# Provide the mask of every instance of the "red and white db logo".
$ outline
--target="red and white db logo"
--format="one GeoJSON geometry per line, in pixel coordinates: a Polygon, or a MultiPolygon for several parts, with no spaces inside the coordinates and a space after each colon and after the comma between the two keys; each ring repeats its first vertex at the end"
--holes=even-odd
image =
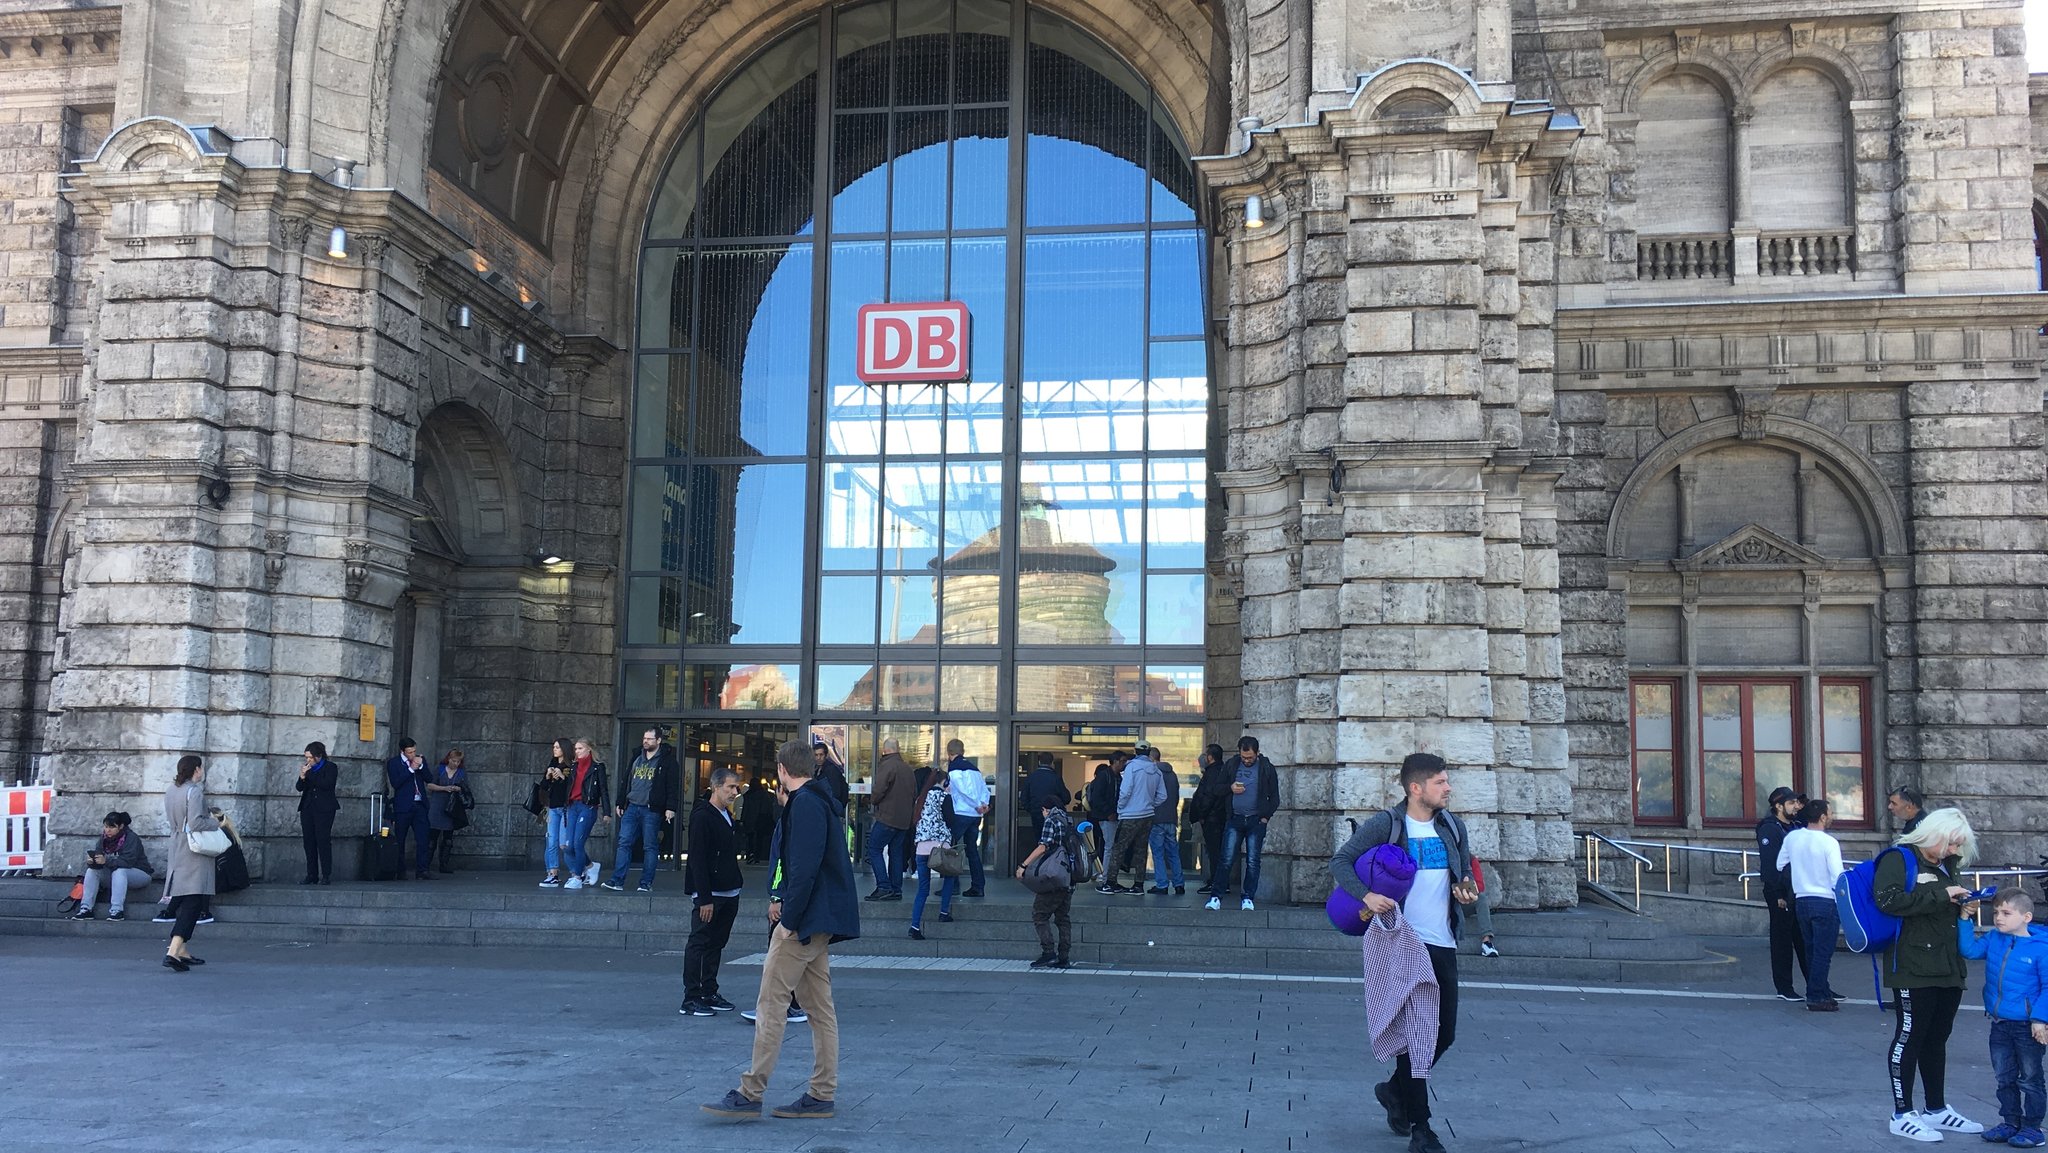
{"type": "Polygon", "coordinates": [[[857,315],[857,378],[866,383],[903,382],[946,382],[962,380],[968,376],[969,313],[965,304],[960,302],[870,304],[860,308],[857,315]]]}

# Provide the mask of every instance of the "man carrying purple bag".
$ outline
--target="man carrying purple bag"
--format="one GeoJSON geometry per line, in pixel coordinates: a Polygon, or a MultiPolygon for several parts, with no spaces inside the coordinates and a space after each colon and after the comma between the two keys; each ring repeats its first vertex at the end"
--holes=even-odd
{"type": "MultiPolygon", "coordinates": [[[[1385,1110],[1391,1131],[1409,1137],[1409,1153],[1443,1153],[1444,1147],[1432,1129],[1427,1074],[1455,1040],[1458,995],[1456,941],[1464,906],[1476,901],[1468,834],[1462,821],[1447,809],[1451,791],[1445,762],[1434,754],[1414,753],[1403,761],[1400,778],[1405,800],[1365,820],[1331,859],[1332,881],[1362,904],[1362,919],[1400,909],[1402,921],[1424,945],[1437,993],[1437,1025],[1434,1052],[1424,1057],[1402,1050],[1389,1081],[1374,1086],[1375,1097],[1385,1110]],[[1395,897],[1399,883],[1382,854],[1361,871],[1359,860],[1384,845],[1406,853],[1414,865],[1414,877],[1405,897],[1395,897]],[[1372,873],[1376,883],[1369,888],[1360,872],[1372,873]]],[[[1381,957],[1382,972],[1367,974],[1369,1002],[1377,995],[1391,1007],[1396,996],[1419,1011],[1416,995],[1423,987],[1421,973],[1404,974],[1395,960],[1404,955],[1397,942],[1389,941],[1376,954],[1369,941],[1366,957],[1381,957]]]]}

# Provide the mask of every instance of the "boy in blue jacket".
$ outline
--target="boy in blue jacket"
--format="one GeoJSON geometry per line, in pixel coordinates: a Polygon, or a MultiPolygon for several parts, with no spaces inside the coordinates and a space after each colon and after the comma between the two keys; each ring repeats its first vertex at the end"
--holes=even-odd
{"type": "Polygon", "coordinates": [[[1996,1079],[2001,1124],[1982,1133],[1982,1139],[2030,1149],[2044,1145],[2042,1126],[2048,1100],[2044,1095],[2043,1056],[2048,1047],[2048,931],[2032,925],[2033,900],[2022,891],[2001,892],[1993,902],[1994,931],[1979,937],[1968,920],[1958,921],[1961,952],[1965,958],[1986,960],[1983,1002],[1990,1025],[1990,1053],[1996,1079]]]}

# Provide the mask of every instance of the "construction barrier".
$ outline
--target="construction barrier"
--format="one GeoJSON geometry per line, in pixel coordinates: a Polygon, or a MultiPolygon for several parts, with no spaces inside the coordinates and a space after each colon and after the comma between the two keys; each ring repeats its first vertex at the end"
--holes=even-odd
{"type": "Polygon", "coordinates": [[[47,785],[0,787],[0,874],[39,872],[42,868],[54,788],[47,785]]]}

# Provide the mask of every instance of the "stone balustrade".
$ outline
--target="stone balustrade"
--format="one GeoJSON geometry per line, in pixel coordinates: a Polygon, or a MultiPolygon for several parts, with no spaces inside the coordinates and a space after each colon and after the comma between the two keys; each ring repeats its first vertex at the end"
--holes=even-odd
{"type": "Polygon", "coordinates": [[[1731,237],[1727,234],[1687,234],[1639,238],[1637,248],[1637,277],[1639,281],[1728,280],[1733,270],[1731,237]]]}
{"type": "Polygon", "coordinates": [[[1762,276],[1804,276],[1854,272],[1854,234],[1851,228],[1766,232],[1758,236],[1758,274],[1762,276]]]}

